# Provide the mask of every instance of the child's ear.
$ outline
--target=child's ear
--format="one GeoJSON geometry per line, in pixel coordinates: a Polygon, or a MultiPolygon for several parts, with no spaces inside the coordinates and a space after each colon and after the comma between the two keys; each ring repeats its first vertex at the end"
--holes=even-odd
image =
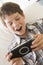
{"type": "Polygon", "coordinates": [[[2,16],[1,19],[3,24],[7,29],[7,26],[2,16]]]}
{"type": "Polygon", "coordinates": [[[3,22],[4,25],[7,29],[7,26],[5,22],[3,22]]]}
{"type": "Polygon", "coordinates": [[[3,19],[4,18],[1,18],[2,20],[3,25],[7,28],[7,26],[3,19]]]}

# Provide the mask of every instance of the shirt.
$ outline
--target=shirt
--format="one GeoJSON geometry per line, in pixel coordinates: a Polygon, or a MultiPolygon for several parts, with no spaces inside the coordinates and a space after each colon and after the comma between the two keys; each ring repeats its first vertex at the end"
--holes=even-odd
{"type": "MultiPolygon", "coordinates": [[[[22,38],[19,36],[15,35],[15,38],[10,42],[12,42],[10,46],[10,50],[11,50],[21,44],[22,44],[27,41],[31,39],[32,37],[33,39],[33,34],[43,34],[43,24],[43,19],[39,19],[41,20],[38,20],[34,23],[32,24],[28,24],[27,22],[27,27],[28,31],[27,38],[22,38]],[[38,21],[42,21],[41,23],[37,22],[38,21]]],[[[41,50],[34,52],[34,51],[29,53],[21,58],[23,59],[25,65],[43,65],[43,50],[41,48],[41,50]]]]}

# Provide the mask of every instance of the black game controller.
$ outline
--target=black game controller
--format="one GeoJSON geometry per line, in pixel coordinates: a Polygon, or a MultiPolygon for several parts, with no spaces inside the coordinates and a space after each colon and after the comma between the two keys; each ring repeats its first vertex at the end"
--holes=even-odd
{"type": "Polygon", "coordinates": [[[13,55],[12,54],[11,60],[13,58],[22,57],[26,55],[27,54],[32,51],[32,48],[30,46],[32,45],[32,41],[34,40],[31,40],[27,41],[27,42],[22,44],[10,51],[13,55]]]}

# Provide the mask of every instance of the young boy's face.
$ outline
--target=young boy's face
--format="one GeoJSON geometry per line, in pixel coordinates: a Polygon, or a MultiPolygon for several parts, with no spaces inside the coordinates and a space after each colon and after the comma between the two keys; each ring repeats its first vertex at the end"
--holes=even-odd
{"type": "MultiPolygon", "coordinates": [[[[9,25],[14,32],[14,33],[22,36],[25,32],[26,28],[25,19],[26,18],[17,12],[13,14],[12,14],[8,16],[9,15],[6,15],[6,19],[7,21],[6,25],[9,24],[9,25]]],[[[5,20],[5,22],[6,22],[6,21],[5,20]]],[[[8,26],[7,25],[7,27],[8,27],[8,26]]]]}

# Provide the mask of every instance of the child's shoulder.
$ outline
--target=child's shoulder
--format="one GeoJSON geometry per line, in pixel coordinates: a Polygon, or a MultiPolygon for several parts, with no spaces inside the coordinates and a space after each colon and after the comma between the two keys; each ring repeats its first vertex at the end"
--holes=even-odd
{"type": "Polygon", "coordinates": [[[30,23],[27,23],[27,27],[29,30],[35,30],[36,32],[39,31],[40,33],[43,33],[43,18],[40,19],[38,19],[33,23],[31,25],[30,23]],[[36,31],[36,30],[38,30],[36,31]]]}

